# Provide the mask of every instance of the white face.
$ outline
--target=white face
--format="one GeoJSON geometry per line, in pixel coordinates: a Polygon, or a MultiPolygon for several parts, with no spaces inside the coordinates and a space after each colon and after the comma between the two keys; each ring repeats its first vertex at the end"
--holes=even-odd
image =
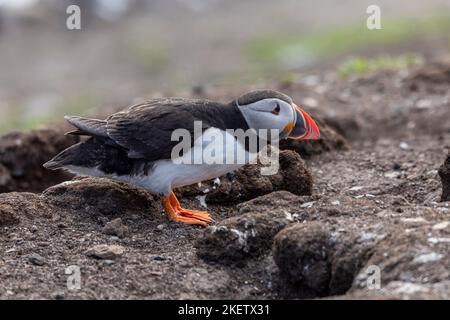
{"type": "Polygon", "coordinates": [[[269,135],[271,129],[277,129],[279,133],[279,138],[286,138],[290,131],[289,128],[292,129],[292,126],[295,122],[295,111],[292,105],[282,100],[274,98],[269,99],[264,99],[247,105],[239,106],[238,107],[246,120],[249,127],[257,132],[261,129],[265,129],[269,131],[269,135]]]}

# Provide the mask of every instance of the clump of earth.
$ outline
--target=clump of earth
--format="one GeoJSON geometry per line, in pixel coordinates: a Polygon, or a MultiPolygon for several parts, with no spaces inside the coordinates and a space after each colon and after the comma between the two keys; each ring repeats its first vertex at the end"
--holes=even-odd
{"type": "Polygon", "coordinates": [[[41,164],[73,142],[61,129],[44,129],[27,133],[13,133],[0,138],[0,262],[0,298],[96,299],[270,299],[301,298],[450,299],[450,201],[449,180],[450,120],[449,63],[442,61],[400,71],[382,71],[358,78],[342,79],[337,76],[313,75],[317,81],[292,83],[281,88],[316,118],[323,133],[322,139],[315,142],[286,141],[281,144],[280,171],[274,176],[261,176],[259,165],[249,165],[232,174],[177,190],[183,206],[209,211],[215,221],[213,225],[204,229],[168,221],[158,198],[140,189],[106,179],[76,178],[60,172],[54,173],[41,170],[41,164]],[[71,266],[80,267],[80,289],[68,289],[66,269],[71,266]]]}

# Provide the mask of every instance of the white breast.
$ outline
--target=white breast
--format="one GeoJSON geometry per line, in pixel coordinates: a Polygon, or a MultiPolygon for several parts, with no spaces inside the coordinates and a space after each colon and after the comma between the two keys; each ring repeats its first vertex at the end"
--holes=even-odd
{"type": "Polygon", "coordinates": [[[203,133],[203,139],[201,137],[195,141],[190,153],[184,154],[182,158],[172,159],[156,161],[150,174],[146,176],[133,177],[134,181],[129,182],[140,185],[151,192],[159,194],[169,194],[173,188],[189,185],[214,178],[236,170],[243,166],[245,163],[236,163],[237,155],[241,155],[241,159],[245,159],[247,163],[256,158],[256,154],[250,154],[245,149],[231,134],[216,128],[210,128],[203,133]],[[218,139],[222,139],[223,144],[221,148],[212,148],[218,145],[218,139]]]}

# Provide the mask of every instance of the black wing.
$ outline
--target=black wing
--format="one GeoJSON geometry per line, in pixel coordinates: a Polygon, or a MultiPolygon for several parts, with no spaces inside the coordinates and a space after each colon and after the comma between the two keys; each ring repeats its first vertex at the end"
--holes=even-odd
{"type": "Polygon", "coordinates": [[[164,99],[154,99],[142,104],[135,105],[121,112],[114,114],[108,118],[106,126],[108,136],[118,144],[128,150],[128,157],[137,159],[142,158],[151,161],[162,159],[169,159],[174,146],[180,142],[176,141],[171,141],[172,132],[179,128],[186,129],[191,133],[192,141],[194,136],[194,121],[202,121],[202,129],[205,130],[211,126],[210,122],[198,116],[204,111],[209,109],[210,105],[214,105],[215,103],[203,100],[199,100],[179,98],[168,98],[164,99]]]}

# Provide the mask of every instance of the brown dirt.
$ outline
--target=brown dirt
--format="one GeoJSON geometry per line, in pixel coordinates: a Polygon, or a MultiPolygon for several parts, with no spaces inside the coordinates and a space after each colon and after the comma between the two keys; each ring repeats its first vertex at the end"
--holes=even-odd
{"type": "Polygon", "coordinates": [[[442,181],[442,192],[441,201],[450,201],[450,152],[445,162],[439,169],[438,173],[442,181]]]}
{"type": "Polygon", "coordinates": [[[294,83],[283,90],[342,135],[332,134],[335,138],[307,147],[287,147],[303,154],[305,160],[286,150],[280,175],[272,180],[256,176],[254,168],[248,167],[236,175],[221,178],[221,184],[213,190],[214,181],[180,191],[182,204],[187,207],[202,209],[197,196],[204,195],[215,224],[210,228],[202,229],[166,221],[159,200],[139,189],[102,179],[77,179],[48,189],[41,194],[23,193],[5,193],[0,195],[0,298],[102,299],[113,298],[179,299],[230,298],[234,299],[307,298],[311,297],[396,299],[425,298],[449,299],[450,203],[442,194],[446,194],[448,163],[442,166],[450,148],[449,85],[446,68],[427,64],[409,72],[381,72],[362,78],[343,80],[332,75],[320,76],[317,84],[294,83]],[[81,267],[81,289],[72,291],[66,288],[66,268],[72,265],[81,267]],[[381,287],[373,290],[367,285],[371,278],[368,269],[379,268],[381,287]],[[317,107],[309,109],[303,101],[317,100],[317,107]],[[205,185],[213,191],[205,193],[205,185]]]}
{"type": "Polygon", "coordinates": [[[63,126],[59,129],[47,129],[33,130],[28,133],[17,132],[13,132],[0,137],[0,192],[23,191],[40,192],[53,185],[71,178],[71,175],[61,172],[49,172],[41,166],[62,150],[77,142],[77,137],[63,135],[64,131],[63,126]]]}

